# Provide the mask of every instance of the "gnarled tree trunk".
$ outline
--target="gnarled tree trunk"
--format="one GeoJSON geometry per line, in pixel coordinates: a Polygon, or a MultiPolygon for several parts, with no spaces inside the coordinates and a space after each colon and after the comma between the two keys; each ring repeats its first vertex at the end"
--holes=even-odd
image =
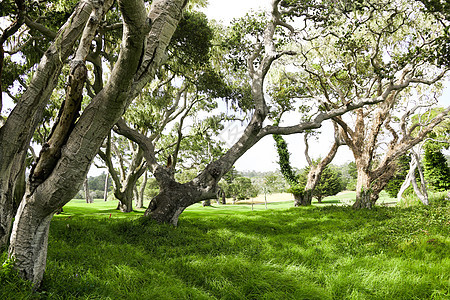
{"type": "Polygon", "coordinates": [[[144,215],[150,217],[160,223],[168,223],[177,226],[180,214],[189,206],[200,201],[213,198],[216,193],[215,186],[206,187],[198,181],[194,180],[187,183],[181,184],[172,179],[168,176],[163,175],[164,179],[159,181],[160,187],[160,193],[152,199],[144,215]]]}

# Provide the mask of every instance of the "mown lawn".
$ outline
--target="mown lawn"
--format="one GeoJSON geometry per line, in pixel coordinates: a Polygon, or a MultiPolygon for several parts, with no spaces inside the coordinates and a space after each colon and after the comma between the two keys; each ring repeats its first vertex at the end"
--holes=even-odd
{"type": "Polygon", "coordinates": [[[256,205],[252,212],[249,205],[203,207],[196,205],[183,212],[177,228],[145,221],[141,218],[143,210],[125,215],[114,210],[115,202],[97,202],[92,206],[73,200],[64,208],[65,212],[52,220],[50,235],[47,270],[39,293],[32,294],[27,284],[19,280],[4,266],[0,272],[0,299],[450,299],[450,206],[443,202],[427,207],[418,206],[409,208],[381,207],[371,210],[357,211],[345,206],[318,205],[306,208],[292,208],[292,202],[271,203],[266,211],[263,205],[256,205]]]}

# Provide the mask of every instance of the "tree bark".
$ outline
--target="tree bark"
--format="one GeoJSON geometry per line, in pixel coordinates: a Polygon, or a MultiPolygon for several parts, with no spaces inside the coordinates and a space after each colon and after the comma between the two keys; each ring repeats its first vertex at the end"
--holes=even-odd
{"type": "Polygon", "coordinates": [[[303,206],[307,206],[311,205],[312,201],[313,190],[309,189],[307,190],[305,189],[302,194],[295,193],[294,196],[294,206],[297,207],[303,206]]]}

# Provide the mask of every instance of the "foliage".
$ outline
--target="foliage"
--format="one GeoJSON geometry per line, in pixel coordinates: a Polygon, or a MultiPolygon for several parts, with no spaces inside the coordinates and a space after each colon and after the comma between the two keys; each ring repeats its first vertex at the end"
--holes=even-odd
{"type": "Polygon", "coordinates": [[[151,199],[156,196],[159,192],[159,188],[157,180],[153,177],[152,178],[148,178],[144,193],[144,194],[147,199],[151,199]]]}
{"type": "Polygon", "coordinates": [[[450,245],[447,208],[438,206],[401,208],[377,207],[369,211],[334,206],[293,209],[271,209],[251,212],[249,208],[223,206],[203,208],[200,204],[190,208],[181,216],[179,228],[142,222],[139,218],[144,212],[132,213],[125,218],[115,210],[113,204],[98,211],[80,202],[65,208],[65,213],[53,218],[50,231],[47,269],[41,289],[34,294],[16,279],[2,283],[0,299],[250,299],[445,299],[449,297],[448,284],[448,270],[450,266],[447,250],[450,245]]]}
{"type": "Polygon", "coordinates": [[[226,197],[231,197],[238,200],[243,200],[258,196],[258,190],[253,184],[250,178],[244,177],[237,177],[232,180],[231,184],[223,180],[220,184],[225,193],[226,197]]]}
{"type": "Polygon", "coordinates": [[[208,65],[210,57],[209,53],[211,46],[211,41],[214,35],[212,28],[208,25],[208,21],[206,17],[203,13],[191,11],[192,12],[186,12],[178,25],[169,45],[168,49],[171,60],[168,62],[171,69],[176,72],[182,73],[187,71],[191,68],[203,67],[208,65]]]}
{"type": "Polygon", "coordinates": [[[281,135],[272,135],[276,143],[277,153],[278,153],[280,170],[282,174],[288,183],[291,187],[291,189],[297,190],[301,190],[302,188],[297,186],[299,185],[298,177],[293,170],[290,164],[290,154],[287,147],[287,143],[281,135]]]}
{"type": "Polygon", "coordinates": [[[439,149],[437,151],[430,147],[425,147],[425,151],[423,160],[425,180],[437,191],[444,191],[450,189],[450,168],[445,157],[439,149]]]}
{"type": "Polygon", "coordinates": [[[267,193],[277,193],[284,192],[286,189],[286,183],[281,174],[274,173],[270,173],[265,175],[263,180],[264,186],[263,190],[267,193]]]}
{"type": "Polygon", "coordinates": [[[340,175],[340,179],[342,184],[342,190],[355,191],[356,187],[356,183],[357,173],[356,165],[354,161],[353,161],[342,164],[341,166],[332,165],[332,168],[336,170],[340,175]]]}
{"type": "Polygon", "coordinates": [[[333,196],[342,191],[342,187],[341,174],[329,166],[326,166],[323,171],[320,179],[315,189],[313,195],[315,197],[320,201],[325,197],[329,196],[333,196]]]}
{"type": "MultiPolygon", "coordinates": [[[[391,197],[397,197],[397,195],[409,171],[410,166],[409,166],[411,159],[408,155],[405,154],[400,157],[397,162],[397,170],[395,174],[389,182],[384,189],[391,197]]],[[[420,176],[416,176],[417,179],[420,176]]]]}
{"type": "Polygon", "coordinates": [[[22,279],[14,268],[14,260],[8,258],[6,250],[0,257],[0,284],[2,287],[2,291],[0,291],[0,298],[5,299],[12,299],[19,290],[24,297],[31,297],[33,293],[32,286],[30,282],[22,279]]]}

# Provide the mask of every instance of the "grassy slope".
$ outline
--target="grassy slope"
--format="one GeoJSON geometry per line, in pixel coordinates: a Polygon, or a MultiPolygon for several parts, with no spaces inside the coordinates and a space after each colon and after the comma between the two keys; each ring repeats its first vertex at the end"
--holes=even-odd
{"type": "Polygon", "coordinates": [[[270,204],[269,209],[264,211],[264,205],[255,205],[255,211],[251,212],[249,205],[203,207],[196,205],[190,208],[181,216],[178,228],[147,223],[138,218],[144,211],[123,215],[114,210],[115,202],[98,202],[88,206],[79,201],[74,201],[65,207],[65,213],[52,220],[47,269],[41,292],[32,296],[24,284],[4,271],[0,273],[0,299],[50,298],[55,299],[302,299],[450,299],[450,258],[448,254],[450,243],[450,217],[448,207],[418,207],[405,209],[382,207],[369,211],[355,211],[348,207],[328,206],[301,208],[289,208],[293,203],[281,202],[270,204]]]}

